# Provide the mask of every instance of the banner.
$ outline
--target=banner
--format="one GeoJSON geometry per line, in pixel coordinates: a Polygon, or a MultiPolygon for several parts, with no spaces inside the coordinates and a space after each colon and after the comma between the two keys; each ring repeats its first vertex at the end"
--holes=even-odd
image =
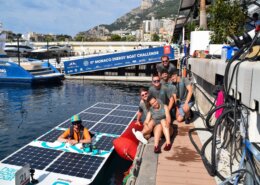
{"type": "Polygon", "coordinates": [[[65,74],[75,74],[89,72],[97,71],[114,68],[124,67],[153,63],[157,63],[161,61],[161,56],[165,55],[169,56],[170,60],[174,60],[174,50],[172,47],[168,46],[163,46],[165,47],[161,47],[145,49],[133,50],[133,51],[117,53],[104,55],[100,55],[92,57],[85,58],[67,61],[64,62],[64,66],[65,74]]]}

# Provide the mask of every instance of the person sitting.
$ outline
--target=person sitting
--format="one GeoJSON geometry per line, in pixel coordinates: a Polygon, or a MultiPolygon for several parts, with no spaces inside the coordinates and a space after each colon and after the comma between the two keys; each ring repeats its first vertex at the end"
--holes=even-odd
{"type": "Polygon", "coordinates": [[[160,81],[162,85],[165,85],[167,87],[169,83],[169,75],[168,70],[164,69],[163,69],[161,73],[160,81]]]}
{"type": "Polygon", "coordinates": [[[156,68],[160,78],[161,78],[162,72],[164,69],[168,71],[168,74],[170,74],[177,68],[172,64],[170,63],[169,58],[167,55],[163,55],[161,58],[162,63],[161,61],[161,63],[156,65],[156,68]]]}
{"type": "Polygon", "coordinates": [[[69,129],[66,130],[63,134],[59,136],[58,141],[68,143],[72,145],[74,145],[80,143],[84,144],[91,143],[91,137],[89,132],[87,128],[84,128],[83,124],[82,126],[82,121],[79,115],[73,115],[71,118],[71,124],[72,124],[69,129]]]}
{"type": "Polygon", "coordinates": [[[168,105],[170,99],[169,95],[167,91],[167,87],[161,84],[159,74],[153,74],[152,79],[152,86],[150,86],[149,91],[149,95],[151,95],[160,100],[163,104],[168,105]]]}
{"type": "Polygon", "coordinates": [[[258,13],[254,13],[253,15],[253,19],[254,27],[257,28],[257,26],[260,26],[259,14],[258,13]]]}
{"type": "Polygon", "coordinates": [[[149,103],[150,108],[146,118],[145,123],[147,123],[147,127],[145,128],[148,130],[143,129],[142,132],[133,130],[133,132],[137,139],[142,142],[144,139],[145,141],[143,134],[145,133],[152,132],[153,130],[154,136],[154,151],[155,153],[159,153],[162,151],[159,147],[159,143],[162,133],[163,133],[166,139],[166,144],[164,148],[165,151],[169,151],[171,149],[170,132],[170,127],[171,119],[169,111],[167,106],[163,104],[154,97],[150,95],[147,99],[148,104],[149,103]]]}
{"type": "Polygon", "coordinates": [[[144,88],[140,88],[139,92],[140,96],[140,100],[141,98],[139,105],[139,109],[137,115],[137,119],[136,123],[137,125],[141,125],[141,122],[140,124],[143,115],[145,117],[147,116],[148,108],[147,102],[148,94],[148,90],[144,88]]]}
{"type": "Polygon", "coordinates": [[[193,93],[193,89],[191,83],[187,78],[183,78],[179,76],[179,74],[178,70],[175,70],[171,76],[171,80],[172,82],[176,87],[177,92],[174,96],[174,100],[176,103],[176,119],[178,122],[182,122],[185,118],[185,123],[188,124],[190,123],[192,115],[191,108],[194,104],[195,99],[194,98],[193,93]]]}

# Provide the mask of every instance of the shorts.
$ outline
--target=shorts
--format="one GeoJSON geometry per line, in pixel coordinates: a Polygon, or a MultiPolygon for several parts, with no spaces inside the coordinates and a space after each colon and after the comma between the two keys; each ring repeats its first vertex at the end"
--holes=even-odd
{"type": "Polygon", "coordinates": [[[153,120],[155,124],[156,125],[161,124],[161,120],[163,120],[167,118],[163,118],[161,119],[153,119],[153,120]]]}
{"type": "MultiPolygon", "coordinates": [[[[183,118],[185,115],[183,108],[183,107],[185,103],[184,102],[180,102],[182,103],[178,106],[179,112],[179,113],[183,118]]],[[[190,108],[194,105],[194,102],[189,102],[188,104],[190,108]]]]}

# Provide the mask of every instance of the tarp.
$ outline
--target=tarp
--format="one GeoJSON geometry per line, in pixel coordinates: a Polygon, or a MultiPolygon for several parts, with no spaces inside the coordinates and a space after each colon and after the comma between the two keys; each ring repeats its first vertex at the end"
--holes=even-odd
{"type": "Polygon", "coordinates": [[[108,69],[123,67],[138,65],[153,63],[156,63],[161,61],[161,56],[165,55],[169,56],[170,60],[174,60],[174,50],[170,45],[166,45],[166,46],[154,48],[145,49],[141,49],[127,52],[118,53],[103,55],[96,56],[92,57],[73,60],[67,61],[64,62],[64,66],[65,74],[76,74],[90,72],[103,70],[108,69]]]}

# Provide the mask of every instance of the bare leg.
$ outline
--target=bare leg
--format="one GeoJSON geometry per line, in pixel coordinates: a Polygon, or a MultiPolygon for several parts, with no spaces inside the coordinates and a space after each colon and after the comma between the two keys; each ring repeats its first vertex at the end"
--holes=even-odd
{"type": "Polygon", "coordinates": [[[150,134],[153,130],[153,128],[155,124],[153,120],[150,120],[146,125],[145,123],[143,130],[141,131],[144,136],[150,135],[150,134]]]}
{"type": "Polygon", "coordinates": [[[159,141],[161,137],[162,131],[162,125],[161,124],[157,124],[154,128],[153,133],[154,131],[154,145],[156,148],[159,144],[159,141]]]}
{"type": "Polygon", "coordinates": [[[164,119],[160,121],[162,122],[161,123],[164,135],[166,139],[166,144],[171,144],[170,137],[170,126],[167,124],[165,119],[164,119]]]}
{"type": "Polygon", "coordinates": [[[177,107],[176,112],[176,119],[178,122],[182,122],[184,119],[184,117],[180,115],[179,109],[177,107]]]}
{"type": "Polygon", "coordinates": [[[185,118],[189,118],[190,116],[190,107],[188,105],[187,107],[183,107],[183,110],[185,114],[185,118]]]}

